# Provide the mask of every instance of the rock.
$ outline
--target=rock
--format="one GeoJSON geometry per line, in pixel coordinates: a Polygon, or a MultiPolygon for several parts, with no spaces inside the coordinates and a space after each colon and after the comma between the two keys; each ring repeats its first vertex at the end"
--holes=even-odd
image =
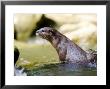
{"type": "Polygon", "coordinates": [[[63,34],[74,31],[78,29],[78,25],[76,24],[66,24],[62,25],[59,29],[59,31],[63,34]]]}
{"type": "Polygon", "coordinates": [[[24,72],[25,70],[25,68],[22,68],[20,65],[19,67],[15,66],[14,69],[14,76],[27,76],[26,72],[24,72]]]}
{"type": "Polygon", "coordinates": [[[79,23],[80,28],[74,31],[63,34],[70,39],[73,40],[84,49],[88,49],[91,48],[96,49],[97,39],[97,33],[96,26],[92,24],[88,24],[87,26],[82,25],[81,27],[81,23],[80,25],[79,23]]]}
{"type": "Polygon", "coordinates": [[[82,21],[82,22],[75,24],[65,24],[60,27],[59,30],[62,34],[74,31],[84,28],[95,29],[96,31],[96,25],[90,22],[82,21]]]}
{"type": "Polygon", "coordinates": [[[96,25],[97,23],[97,15],[95,14],[77,14],[76,18],[80,19],[80,22],[85,22],[92,23],[96,25]]]}
{"type": "Polygon", "coordinates": [[[60,26],[64,24],[77,23],[80,21],[80,20],[75,17],[78,15],[74,14],[45,14],[46,17],[52,19],[54,21],[60,26]]]}
{"type": "Polygon", "coordinates": [[[97,18],[96,15],[97,14],[45,14],[46,17],[51,19],[56,22],[59,26],[61,26],[65,24],[75,24],[79,23],[83,21],[84,22],[90,22],[96,24],[97,19],[95,18],[97,18]]]}

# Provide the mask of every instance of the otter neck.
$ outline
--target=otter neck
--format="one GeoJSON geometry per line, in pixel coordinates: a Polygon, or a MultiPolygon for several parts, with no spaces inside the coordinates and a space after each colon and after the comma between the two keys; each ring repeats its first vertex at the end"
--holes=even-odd
{"type": "Polygon", "coordinates": [[[58,45],[60,43],[61,39],[60,33],[57,33],[56,36],[53,36],[50,42],[54,48],[55,48],[57,52],[59,52],[58,45]]]}

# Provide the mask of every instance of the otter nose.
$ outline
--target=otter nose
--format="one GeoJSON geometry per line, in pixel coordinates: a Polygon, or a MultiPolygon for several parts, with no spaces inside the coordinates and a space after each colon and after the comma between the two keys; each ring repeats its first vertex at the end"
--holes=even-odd
{"type": "Polygon", "coordinates": [[[37,30],[36,33],[39,33],[40,31],[41,30],[37,30]]]}
{"type": "Polygon", "coordinates": [[[36,32],[36,35],[39,35],[40,31],[38,29],[36,32]]]}

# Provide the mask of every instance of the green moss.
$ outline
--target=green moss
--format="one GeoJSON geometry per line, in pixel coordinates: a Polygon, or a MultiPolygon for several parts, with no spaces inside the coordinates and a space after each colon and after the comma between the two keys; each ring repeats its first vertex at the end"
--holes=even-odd
{"type": "Polygon", "coordinates": [[[31,68],[35,66],[40,66],[38,65],[53,63],[57,63],[59,59],[55,49],[49,44],[50,45],[43,44],[45,45],[39,45],[35,44],[31,45],[33,44],[28,44],[21,42],[19,42],[15,41],[15,46],[17,46],[20,52],[19,60],[17,61],[17,65],[20,66],[26,67],[27,68],[31,68]]]}

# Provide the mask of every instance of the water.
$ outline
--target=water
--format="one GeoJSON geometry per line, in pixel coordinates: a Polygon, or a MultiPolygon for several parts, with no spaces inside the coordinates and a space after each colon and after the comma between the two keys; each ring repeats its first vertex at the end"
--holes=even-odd
{"type": "Polygon", "coordinates": [[[27,76],[97,76],[97,72],[96,67],[93,66],[91,67],[87,65],[88,66],[83,65],[73,64],[65,64],[57,63],[55,64],[46,64],[42,66],[40,66],[31,70],[24,70],[25,73],[27,73],[27,76]]]}
{"type": "Polygon", "coordinates": [[[18,66],[22,66],[22,68],[15,68],[15,75],[18,76],[96,76],[97,74],[97,69],[96,67],[98,66],[91,64],[89,64],[89,66],[73,64],[63,64],[59,63],[59,58],[57,53],[55,49],[50,45],[41,45],[39,42],[39,45],[34,45],[36,44],[30,45],[32,44],[27,44],[21,43],[23,44],[17,43],[16,43],[20,48],[19,47],[20,55],[19,59],[21,60],[18,60],[17,65],[18,66]],[[29,69],[24,69],[27,68],[29,69]],[[47,63],[49,64],[46,64],[47,63]],[[35,67],[36,66],[38,67],[35,67]]]}

